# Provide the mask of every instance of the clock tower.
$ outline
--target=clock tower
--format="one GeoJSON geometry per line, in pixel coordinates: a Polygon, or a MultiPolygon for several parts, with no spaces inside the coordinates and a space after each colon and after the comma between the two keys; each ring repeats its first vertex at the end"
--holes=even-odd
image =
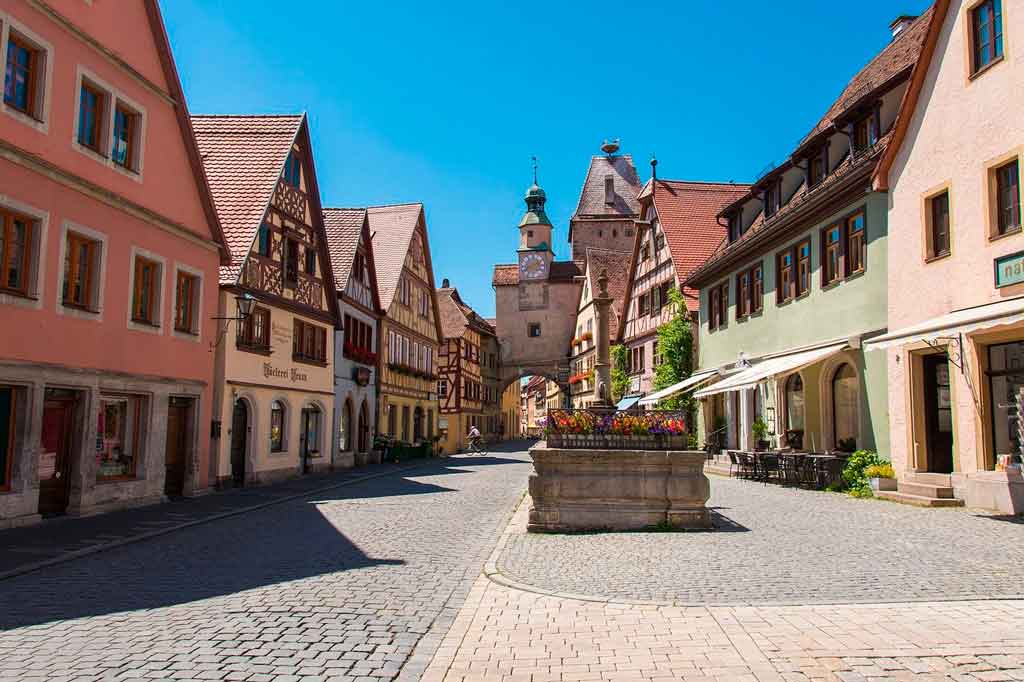
{"type": "Polygon", "coordinates": [[[519,224],[520,236],[520,246],[518,252],[519,281],[545,281],[549,278],[551,263],[554,257],[551,247],[552,227],[544,209],[546,198],[545,192],[535,182],[528,190],[525,196],[527,210],[519,224]]]}

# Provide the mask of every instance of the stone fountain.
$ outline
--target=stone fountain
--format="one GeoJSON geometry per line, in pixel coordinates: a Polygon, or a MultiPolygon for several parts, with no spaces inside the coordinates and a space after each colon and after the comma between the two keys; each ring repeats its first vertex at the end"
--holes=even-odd
{"type": "MultiPolygon", "coordinates": [[[[607,530],[635,530],[653,527],[671,527],[683,529],[706,529],[712,526],[706,505],[710,492],[710,483],[703,471],[705,452],[671,449],[679,440],[672,438],[635,438],[641,447],[631,449],[632,434],[602,439],[600,447],[580,446],[577,439],[549,438],[553,447],[546,441],[530,449],[535,471],[528,482],[532,505],[529,512],[528,531],[533,532],[561,532],[607,530]]],[[[609,308],[613,300],[607,290],[607,274],[602,270],[598,279],[599,290],[594,299],[597,317],[594,404],[579,418],[595,420],[630,418],[616,411],[610,400],[611,391],[609,333],[609,308]]],[[[673,416],[656,412],[645,416],[650,422],[663,423],[673,416]]]]}

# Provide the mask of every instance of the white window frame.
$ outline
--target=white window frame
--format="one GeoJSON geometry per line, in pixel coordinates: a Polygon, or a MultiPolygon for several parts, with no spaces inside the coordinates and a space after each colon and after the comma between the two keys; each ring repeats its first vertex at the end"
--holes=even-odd
{"type": "Polygon", "coordinates": [[[171,284],[174,295],[174,305],[169,323],[172,335],[177,338],[197,343],[201,341],[202,327],[202,307],[204,287],[204,276],[202,271],[186,264],[174,262],[173,277],[171,284]],[[199,285],[194,289],[192,307],[193,319],[191,326],[191,333],[181,332],[175,328],[175,321],[177,306],[177,281],[179,272],[195,277],[199,285]]]}
{"type": "Polygon", "coordinates": [[[60,227],[57,268],[58,277],[55,297],[57,314],[74,318],[91,320],[103,322],[104,301],[107,261],[108,238],[107,234],[69,220],[64,220],[60,227]],[[90,296],[95,303],[95,311],[85,310],[63,304],[63,291],[65,278],[64,264],[67,253],[67,244],[68,232],[79,234],[99,244],[99,253],[94,255],[99,264],[94,264],[94,279],[90,296]]]}
{"type": "MultiPolygon", "coordinates": [[[[39,118],[28,115],[6,104],[2,96],[0,96],[0,110],[13,118],[43,134],[48,134],[48,128],[52,90],[54,51],[52,44],[27,27],[9,14],[0,10],[0,51],[6,67],[6,58],[11,29],[43,54],[42,83],[36,83],[36,110],[39,118]]],[[[0,71],[0,79],[3,79],[0,88],[6,85],[6,68],[0,71]]]]}
{"type": "Polygon", "coordinates": [[[133,245],[131,248],[129,264],[128,293],[126,311],[126,321],[129,329],[163,336],[167,323],[165,316],[164,305],[167,287],[166,279],[168,270],[166,259],[160,255],[133,245]],[[155,325],[137,322],[132,319],[135,286],[136,260],[140,257],[156,262],[159,266],[159,272],[157,277],[156,304],[155,325]]]}
{"type": "Polygon", "coordinates": [[[47,235],[49,222],[49,212],[0,193],[0,206],[11,211],[25,215],[34,219],[37,236],[34,235],[30,260],[32,269],[27,297],[0,292],[0,305],[11,305],[29,309],[41,310],[44,297],[47,235]]]}
{"type": "Polygon", "coordinates": [[[74,99],[74,113],[71,142],[73,149],[112,170],[139,183],[143,182],[145,140],[148,117],[144,107],[86,67],[80,64],[76,68],[74,99]],[[101,140],[100,153],[79,143],[79,130],[82,84],[87,81],[92,87],[101,91],[106,98],[104,114],[100,132],[101,140]],[[113,160],[112,147],[115,111],[119,104],[131,110],[139,119],[135,131],[134,150],[135,158],[127,169],[113,160]]]}

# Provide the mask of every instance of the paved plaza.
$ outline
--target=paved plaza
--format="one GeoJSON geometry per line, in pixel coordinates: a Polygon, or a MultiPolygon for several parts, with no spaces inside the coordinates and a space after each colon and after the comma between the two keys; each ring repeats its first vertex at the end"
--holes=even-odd
{"type": "Polygon", "coordinates": [[[999,680],[1024,679],[1024,601],[1017,601],[1024,527],[1012,520],[961,510],[928,510],[713,477],[713,503],[721,530],[708,533],[642,533],[527,536],[524,531],[529,499],[522,500],[531,468],[525,450],[426,462],[420,467],[345,484],[0,580],[0,681],[193,679],[265,681],[388,680],[539,682],[551,680],[999,680]]]}
{"type": "Polygon", "coordinates": [[[710,502],[719,532],[685,533],[612,533],[565,535],[525,534],[525,523],[518,524],[497,564],[502,574],[520,583],[561,594],[694,605],[845,603],[1007,597],[1024,595],[1024,519],[961,509],[924,509],[875,500],[712,476],[710,502]]]}

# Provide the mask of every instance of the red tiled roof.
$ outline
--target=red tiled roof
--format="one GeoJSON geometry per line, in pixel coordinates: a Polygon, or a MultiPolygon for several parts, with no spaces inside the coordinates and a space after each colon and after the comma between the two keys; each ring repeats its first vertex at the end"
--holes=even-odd
{"type": "Polygon", "coordinates": [[[324,208],[323,214],[326,237],[337,289],[339,293],[345,290],[354,262],[362,230],[367,214],[364,208],[324,208]]]}
{"type": "MultiPolygon", "coordinates": [[[[728,183],[713,183],[664,180],[659,179],[653,191],[653,199],[659,220],[666,238],[678,282],[683,283],[691,272],[702,265],[716,250],[726,237],[726,228],[718,224],[717,215],[722,208],[745,194],[749,189],[749,185],[728,183]]],[[[688,308],[695,311],[698,307],[697,291],[685,287],[683,291],[688,308]]],[[[644,189],[645,194],[650,192],[652,186],[650,182],[644,189]]]]}
{"type": "Polygon", "coordinates": [[[235,284],[242,263],[249,252],[290,149],[299,131],[304,115],[278,115],[264,116],[242,115],[193,115],[191,119],[193,129],[223,232],[234,263],[220,268],[221,284],[235,284]]]}
{"type": "Polygon", "coordinates": [[[630,154],[609,156],[593,156],[590,164],[573,219],[585,217],[634,217],[639,215],[639,203],[636,198],[640,188],[640,182],[630,154]],[[612,177],[615,196],[613,204],[606,204],[605,179],[608,175],[612,177]]]}
{"type": "MultiPolygon", "coordinates": [[[[583,275],[584,262],[570,261],[559,262],[552,262],[550,276],[548,281],[555,282],[571,281],[576,277],[583,275]]],[[[518,274],[519,267],[515,264],[501,264],[495,265],[492,286],[514,286],[519,284],[518,274]]]]}
{"type": "Polygon", "coordinates": [[[592,298],[600,290],[597,281],[602,270],[606,272],[608,277],[607,290],[613,301],[610,308],[609,333],[612,339],[616,338],[619,325],[619,319],[623,312],[625,301],[629,267],[632,254],[628,252],[623,252],[589,247],[586,252],[587,262],[587,274],[592,298]]]}
{"type": "Polygon", "coordinates": [[[470,322],[461,307],[454,299],[455,290],[451,288],[440,288],[436,293],[442,332],[445,338],[461,338],[470,322]]]}
{"type": "Polygon", "coordinates": [[[386,311],[390,306],[395,294],[409,248],[412,236],[423,213],[423,206],[420,202],[394,205],[371,207],[367,209],[373,247],[376,261],[377,283],[382,306],[386,311]]]}

